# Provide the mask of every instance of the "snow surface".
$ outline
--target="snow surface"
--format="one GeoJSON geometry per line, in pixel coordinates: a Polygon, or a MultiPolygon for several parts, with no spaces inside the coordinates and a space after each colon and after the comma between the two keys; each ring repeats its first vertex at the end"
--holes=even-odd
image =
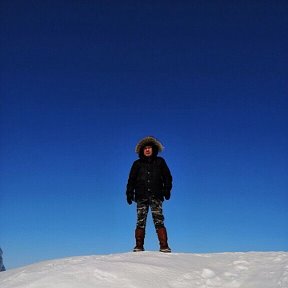
{"type": "Polygon", "coordinates": [[[0,273],[0,288],[88,288],[92,287],[102,288],[106,287],[113,288],[155,288],[159,287],[178,288],[186,287],[193,288],[208,288],[212,287],[231,288],[241,287],[246,288],[288,288],[288,252],[265,252],[231,253],[201,254],[178,253],[142,252],[134,253],[127,253],[107,255],[83,256],[47,261],[0,273]]]}

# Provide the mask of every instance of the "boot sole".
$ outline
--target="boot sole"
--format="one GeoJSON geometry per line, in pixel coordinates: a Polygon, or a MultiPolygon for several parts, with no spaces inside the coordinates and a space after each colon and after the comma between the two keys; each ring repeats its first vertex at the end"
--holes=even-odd
{"type": "Polygon", "coordinates": [[[161,249],[158,251],[165,253],[171,253],[171,249],[161,249]]]}

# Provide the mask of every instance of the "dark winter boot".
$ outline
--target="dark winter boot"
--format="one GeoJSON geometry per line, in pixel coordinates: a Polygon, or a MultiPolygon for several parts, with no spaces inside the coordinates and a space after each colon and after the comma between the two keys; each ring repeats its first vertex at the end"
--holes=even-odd
{"type": "Polygon", "coordinates": [[[136,245],[133,250],[135,252],[145,251],[144,250],[144,241],[145,233],[145,229],[141,228],[136,228],[135,233],[136,245]]]}
{"type": "Polygon", "coordinates": [[[171,250],[168,245],[167,240],[168,240],[166,228],[165,227],[161,227],[157,229],[157,233],[159,241],[160,246],[160,250],[158,251],[163,252],[170,253],[171,251],[171,250]]]}

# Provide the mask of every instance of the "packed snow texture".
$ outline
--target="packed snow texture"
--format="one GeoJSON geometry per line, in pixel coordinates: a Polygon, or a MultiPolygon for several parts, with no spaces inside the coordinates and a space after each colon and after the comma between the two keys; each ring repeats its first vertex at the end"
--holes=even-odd
{"type": "Polygon", "coordinates": [[[43,262],[0,273],[0,288],[7,288],[93,288],[102,288],[106,287],[113,288],[146,288],[169,287],[181,288],[185,287],[202,288],[218,287],[225,288],[236,288],[240,287],[247,288],[288,288],[288,252],[264,252],[201,254],[175,253],[168,254],[157,252],[142,252],[134,253],[129,253],[95,256],[81,256],[43,262]]]}

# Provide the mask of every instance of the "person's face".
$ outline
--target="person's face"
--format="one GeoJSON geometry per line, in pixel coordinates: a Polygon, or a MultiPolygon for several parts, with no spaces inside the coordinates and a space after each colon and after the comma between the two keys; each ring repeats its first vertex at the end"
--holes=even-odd
{"type": "Polygon", "coordinates": [[[144,149],[143,154],[144,152],[144,156],[148,157],[152,156],[153,151],[152,146],[145,146],[144,149]]]}

